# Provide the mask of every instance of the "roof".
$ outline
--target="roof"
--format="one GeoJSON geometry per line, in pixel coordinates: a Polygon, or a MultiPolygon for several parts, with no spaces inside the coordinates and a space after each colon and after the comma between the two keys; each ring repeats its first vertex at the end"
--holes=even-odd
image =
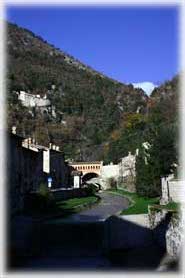
{"type": "Polygon", "coordinates": [[[88,162],[70,162],[70,165],[78,165],[91,164],[102,164],[102,161],[90,161],[88,162]]]}

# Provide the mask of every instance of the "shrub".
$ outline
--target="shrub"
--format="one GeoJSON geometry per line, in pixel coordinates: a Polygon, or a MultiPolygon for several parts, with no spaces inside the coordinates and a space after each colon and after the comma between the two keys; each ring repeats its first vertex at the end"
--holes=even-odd
{"type": "Polygon", "coordinates": [[[54,209],[56,207],[54,199],[52,195],[49,191],[49,190],[45,184],[41,184],[37,193],[28,194],[25,199],[25,212],[30,214],[45,213],[49,212],[54,209]]]}
{"type": "Polygon", "coordinates": [[[117,189],[117,182],[115,178],[114,177],[110,177],[108,180],[108,186],[112,189],[117,189]]]}
{"type": "Polygon", "coordinates": [[[38,193],[39,195],[45,197],[49,197],[50,193],[48,187],[45,185],[47,184],[41,183],[39,188],[38,193]]]}
{"type": "Polygon", "coordinates": [[[97,190],[97,187],[93,184],[88,184],[87,189],[86,188],[88,196],[94,196],[97,190]]]}

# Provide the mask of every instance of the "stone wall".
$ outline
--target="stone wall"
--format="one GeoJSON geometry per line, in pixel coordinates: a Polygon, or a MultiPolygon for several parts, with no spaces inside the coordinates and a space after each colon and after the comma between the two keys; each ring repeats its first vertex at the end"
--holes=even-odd
{"type": "Polygon", "coordinates": [[[131,154],[130,151],[128,155],[128,156],[125,157],[121,159],[121,162],[119,164],[119,176],[125,177],[129,175],[131,175],[135,176],[135,164],[136,156],[131,154]]]}
{"type": "Polygon", "coordinates": [[[129,152],[128,156],[125,157],[121,159],[121,161],[119,164],[119,187],[129,191],[131,192],[135,192],[136,191],[135,184],[135,174],[136,176],[135,169],[136,155],[133,155],[129,152]]]}
{"type": "Polygon", "coordinates": [[[172,200],[172,201],[176,202],[180,202],[184,201],[183,197],[184,182],[179,180],[170,180],[169,183],[169,195],[172,200]]]}
{"type": "Polygon", "coordinates": [[[124,215],[118,216],[124,220],[131,222],[134,224],[136,224],[142,227],[149,228],[149,221],[148,214],[135,214],[131,215],[124,215]]]}
{"type": "Polygon", "coordinates": [[[53,149],[49,149],[49,172],[44,172],[43,164],[44,153],[47,148],[43,146],[24,144],[24,147],[22,144],[24,138],[21,137],[15,134],[8,134],[7,157],[6,165],[7,169],[7,173],[8,181],[7,179],[8,197],[8,204],[11,214],[14,214],[20,211],[24,208],[24,200],[27,194],[31,192],[39,190],[41,184],[44,183],[47,187],[48,181],[48,177],[52,177],[52,187],[57,188],[61,187],[65,188],[72,184],[71,177],[71,169],[65,161],[63,152],[58,151],[53,149]]]}
{"type": "Polygon", "coordinates": [[[118,179],[119,173],[119,167],[116,163],[115,165],[113,164],[108,164],[110,165],[106,165],[102,166],[101,172],[100,174],[103,179],[108,179],[112,177],[115,177],[113,178],[118,179]]]}
{"type": "Polygon", "coordinates": [[[168,229],[166,233],[166,244],[167,252],[170,256],[175,257],[179,257],[181,253],[184,240],[183,236],[184,234],[183,226],[181,218],[182,217],[178,214],[173,214],[170,222],[169,225],[168,229]]]}
{"type": "Polygon", "coordinates": [[[150,229],[154,229],[160,224],[162,220],[164,220],[168,212],[167,210],[161,210],[157,211],[157,210],[150,209],[150,208],[149,206],[148,215],[149,221],[149,225],[150,229]]]}
{"type": "Polygon", "coordinates": [[[149,210],[148,218],[149,220],[149,226],[153,231],[156,242],[163,247],[166,248],[167,254],[177,259],[179,257],[182,250],[183,242],[183,223],[181,215],[179,213],[171,212],[166,211],[168,210],[162,209],[164,210],[157,211],[153,210],[149,210]]]}
{"type": "Polygon", "coordinates": [[[161,178],[161,182],[162,196],[160,203],[164,205],[171,201],[178,202],[183,202],[184,198],[184,191],[185,185],[184,181],[176,180],[175,181],[173,175],[169,175],[171,176],[161,178]]]}
{"type": "Polygon", "coordinates": [[[131,154],[130,151],[127,157],[122,158],[120,163],[118,164],[111,164],[102,166],[101,173],[100,173],[102,181],[102,187],[107,189],[108,187],[109,189],[108,181],[110,178],[114,178],[117,182],[117,185],[121,188],[125,189],[129,191],[134,192],[136,191],[135,184],[135,164],[136,156],[131,154]]]}

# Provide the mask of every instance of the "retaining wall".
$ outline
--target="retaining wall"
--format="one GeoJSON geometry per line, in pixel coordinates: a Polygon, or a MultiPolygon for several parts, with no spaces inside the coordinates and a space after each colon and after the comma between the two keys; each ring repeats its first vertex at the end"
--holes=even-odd
{"type": "Polygon", "coordinates": [[[149,214],[149,225],[152,230],[153,230],[154,238],[159,245],[166,249],[167,253],[168,254],[173,257],[178,258],[182,250],[183,240],[183,222],[180,213],[173,212],[169,212],[166,210],[163,210],[159,211],[150,211],[149,214]]]}

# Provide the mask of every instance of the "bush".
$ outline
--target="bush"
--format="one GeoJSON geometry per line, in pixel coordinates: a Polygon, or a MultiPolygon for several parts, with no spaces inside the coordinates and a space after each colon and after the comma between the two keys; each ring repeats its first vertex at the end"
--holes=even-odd
{"type": "Polygon", "coordinates": [[[25,199],[25,212],[30,214],[34,213],[33,214],[49,212],[54,209],[55,209],[56,205],[55,204],[54,199],[52,195],[49,191],[49,190],[45,184],[41,184],[39,189],[37,193],[28,194],[25,199]]]}
{"type": "Polygon", "coordinates": [[[136,162],[136,191],[139,196],[148,197],[156,197],[161,195],[161,191],[160,176],[157,172],[156,169],[153,164],[147,163],[149,164],[145,164],[145,156],[141,149],[138,157],[137,155],[136,162]]]}
{"type": "Polygon", "coordinates": [[[88,184],[87,189],[86,188],[88,196],[94,196],[97,190],[97,187],[93,184],[88,184]]]}
{"type": "Polygon", "coordinates": [[[117,182],[115,178],[111,177],[108,179],[108,184],[109,188],[113,189],[117,189],[117,182]]]}
{"type": "Polygon", "coordinates": [[[44,183],[41,183],[39,188],[38,193],[39,195],[45,197],[49,197],[50,194],[49,189],[44,183]]]}

